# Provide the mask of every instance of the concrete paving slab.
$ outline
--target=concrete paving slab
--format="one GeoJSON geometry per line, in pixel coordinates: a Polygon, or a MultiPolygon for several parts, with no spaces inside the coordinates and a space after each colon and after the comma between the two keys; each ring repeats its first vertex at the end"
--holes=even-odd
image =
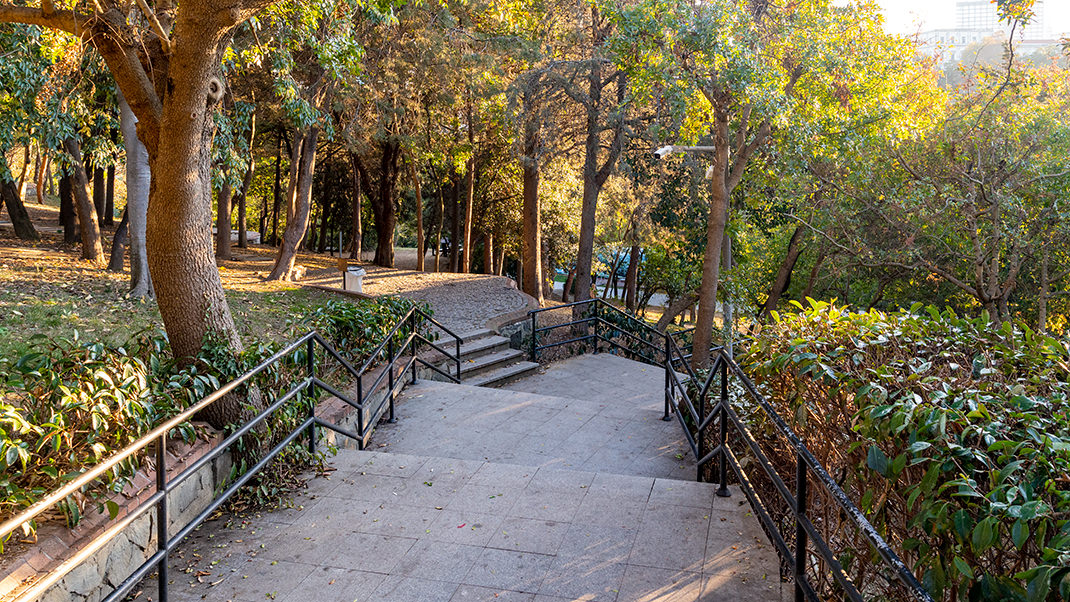
{"type": "MultiPolygon", "coordinates": [[[[694,463],[675,423],[661,422],[661,375],[655,370],[604,354],[552,365],[543,373],[510,385],[511,390],[425,382],[406,390],[398,404],[399,423],[379,425],[373,440],[376,451],[342,451],[332,462],[336,470],[313,479],[288,509],[244,518],[213,520],[194,533],[172,556],[173,600],[281,600],[287,602],[360,600],[422,602],[573,602],[577,600],[631,602],[681,602],[784,599],[776,555],[738,489],[728,499],[715,496],[716,484],[694,483],[694,463]],[[628,391],[611,391],[613,382],[629,382],[628,391]]],[[[150,578],[141,587],[150,593],[155,586],[150,578]]]]}

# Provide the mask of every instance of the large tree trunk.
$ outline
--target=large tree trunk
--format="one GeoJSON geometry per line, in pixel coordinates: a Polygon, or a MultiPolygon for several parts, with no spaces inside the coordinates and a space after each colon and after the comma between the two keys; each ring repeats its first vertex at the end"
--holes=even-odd
{"type": "MultiPolygon", "coordinates": [[[[633,242],[629,254],[629,263],[625,281],[625,301],[626,309],[630,312],[635,312],[637,308],[637,300],[639,264],[641,260],[641,250],[640,246],[637,242],[633,242]]],[[[633,240],[635,235],[633,227],[633,240]]]]}
{"type": "Polygon", "coordinates": [[[36,195],[37,203],[43,205],[45,202],[45,186],[46,178],[48,179],[50,184],[51,157],[45,157],[40,170],[37,175],[36,182],[36,195]]]}
{"type": "Polygon", "coordinates": [[[232,188],[230,180],[230,169],[225,167],[223,175],[223,183],[218,193],[217,200],[217,211],[216,246],[215,255],[217,260],[226,261],[231,259],[231,224],[232,202],[232,188]]]}
{"type": "Polygon", "coordinates": [[[450,271],[456,273],[460,271],[462,225],[460,219],[460,188],[459,175],[454,169],[451,179],[451,195],[450,210],[451,224],[450,247],[450,271]]]}
{"type": "Polygon", "coordinates": [[[524,163],[523,173],[523,291],[535,298],[540,305],[543,300],[540,252],[541,248],[541,225],[540,206],[538,193],[539,181],[539,173],[537,165],[533,161],[524,163]]]}
{"type": "Polygon", "coordinates": [[[243,178],[242,186],[238,200],[238,215],[237,219],[238,233],[238,247],[244,249],[248,247],[247,219],[247,203],[248,195],[252,182],[255,171],[255,157],[253,154],[253,148],[256,132],[256,116],[255,111],[251,116],[250,132],[249,139],[249,164],[243,178]]]}
{"type": "Polygon", "coordinates": [[[27,177],[31,156],[31,145],[27,144],[24,148],[23,160],[22,165],[16,186],[18,198],[20,203],[24,200],[27,177]]]}
{"type": "Polygon", "coordinates": [[[437,220],[434,244],[434,271],[437,273],[441,271],[441,259],[442,237],[444,221],[445,206],[443,186],[441,179],[439,179],[437,189],[438,206],[437,209],[437,220]]]}
{"type": "Polygon", "coordinates": [[[109,262],[107,270],[114,272],[122,272],[125,266],[126,244],[128,240],[128,231],[129,207],[123,211],[121,220],[113,237],[112,241],[113,245],[111,250],[109,262]]]}
{"type": "Polygon", "coordinates": [[[706,232],[706,248],[704,254],[702,276],[699,292],[699,302],[692,360],[692,366],[696,369],[705,369],[708,365],[717,301],[717,292],[720,273],[723,240],[727,221],[729,194],[725,179],[728,167],[728,127],[727,116],[719,114],[715,126],[715,145],[718,149],[714,154],[713,167],[710,182],[709,207],[706,232]]]}
{"type": "Polygon", "coordinates": [[[469,159],[465,180],[465,208],[464,212],[461,254],[459,262],[459,272],[463,273],[467,273],[471,271],[471,236],[473,216],[474,189],[475,171],[476,164],[474,156],[469,159]]]}
{"type": "Polygon", "coordinates": [[[63,142],[66,150],[71,156],[73,175],[72,186],[82,243],[82,258],[88,260],[92,263],[98,265],[103,264],[104,257],[99,226],[93,203],[88,194],[87,189],[89,185],[88,179],[84,169],[80,143],[76,138],[69,138],[63,142]]]}
{"type": "Polygon", "coordinates": [[[769,318],[771,314],[777,307],[778,302],[783,295],[790,281],[793,270],[802,251],[799,243],[802,236],[802,226],[798,226],[794,231],[791,237],[786,251],[759,317],[763,321],[769,318]]]}
{"type": "Polygon", "coordinates": [[[94,167],[92,177],[93,201],[98,220],[100,226],[106,225],[105,213],[106,209],[106,195],[105,172],[104,168],[98,167],[94,167]]]}
{"type": "MultiPolygon", "coordinates": [[[[229,37],[223,34],[236,24],[220,25],[219,20],[234,18],[223,10],[209,12],[205,6],[195,1],[180,4],[167,77],[171,83],[165,96],[155,145],[148,142],[151,183],[147,216],[147,250],[152,282],[173,354],[185,362],[194,357],[210,338],[237,352],[243,348],[227,302],[214,257],[211,230],[212,210],[211,154],[205,151],[211,147],[215,126],[213,118],[220,96],[219,65],[229,37]],[[202,15],[189,14],[199,9],[202,15]]],[[[237,398],[216,402],[202,416],[217,428],[243,416],[245,401],[237,398]]],[[[139,139],[145,125],[139,114],[139,139]]],[[[123,90],[129,102],[131,95],[123,90]]]]}
{"type": "Polygon", "coordinates": [[[77,217],[74,206],[73,189],[73,177],[65,173],[61,172],[59,187],[60,206],[59,219],[63,229],[64,243],[69,244],[74,244],[78,239],[77,217]]]}
{"type": "Polygon", "coordinates": [[[381,149],[378,190],[372,202],[372,207],[376,222],[377,242],[374,263],[383,267],[394,267],[394,232],[396,228],[396,214],[394,200],[398,171],[398,162],[401,149],[398,140],[385,140],[380,144],[381,149]]]}
{"type": "Polygon", "coordinates": [[[146,241],[147,215],[151,182],[151,176],[147,149],[137,135],[136,127],[137,119],[120,93],[119,97],[120,117],[120,130],[122,134],[126,158],[126,185],[128,224],[130,250],[131,296],[138,298],[152,295],[152,288],[147,256],[146,241]]]}
{"type": "Polygon", "coordinates": [[[277,150],[273,191],[272,220],[272,229],[270,243],[273,246],[278,246],[279,217],[281,210],[282,197],[281,184],[281,139],[277,144],[277,150]]]}
{"type": "MultiPolygon", "coordinates": [[[[15,182],[3,179],[0,183],[0,194],[4,205],[12,222],[15,233],[18,238],[24,240],[39,240],[39,236],[35,229],[23,202],[22,197],[18,194],[19,188],[15,182]]],[[[11,173],[6,164],[0,167],[0,173],[11,173]]],[[[0,153],[0,161],[6,162],[6,158],[0,153]]]]}
{"type": "Polygon", "coordinates": [[[311,195],[319,129],[313,125],[303,137],[302,150],[299,161],[299,168],[295,176],[296,181],[294,209],[285,229],[281,247],[274,267],[267,280],[292,280],[293,271],[297,250],[305,237],[308,226],[311,207],[311,195]]]}
{"type": "MultiPolygon", "coordinates": [[[[588,90],[585,102],[585,135],[583,177],[583,191],[577,260],[576,301],[590,299],[597,202],[600,192],[610,174],[623,148],[623,119],[619,120],[604,163],[600,167],[598,161],[601,148],[603,127],[601,119],[603,109],[602,92],[607,83],[603,78],[603,63],[597,55],[604,41],[605,31],[601,24],[602,20],[599,9],[592,5],[591,10],[592,59],[588,77],[588,90]]],[[[626,87],[622,78],[617,84],[618,105],[624,106],[626,87]]]]}
{"type": "Polygon", "coordinates": [[[362,261],[362,239],[363,235],[362,224],[362,190],[361,179],[358,168],[358,164],[359,160],[354,152],[350,151],[353,199],[352,204],[352,239],[350,247],[350,257],[358,261],[362,261]]]}
{"type": "Polygon", "coordinates": [[[410,176],[414,189],[416,205],[415,209],[417,230],[416,271],[425,271],[425,242],[423,218],[423,203],[421,185],[415,163],[415,158],[410,156],[409,166],[410,172],[410,176]]]}
{"type": "Polygon", "coordinates": [[[115,191],[115,165],[108,165],[106,172],[106,186],[104,210],[103,221],[103,225],[108,226],[114,225],[114,215],[115,207],[114,203],[115,191]]]}
{"type": "Polygon", "coordinates": [[[484,243],[483,248],[483,274],[493,274],[494,246],[494,237],[491,232],[485,231],[483,234],[484,243]]]}

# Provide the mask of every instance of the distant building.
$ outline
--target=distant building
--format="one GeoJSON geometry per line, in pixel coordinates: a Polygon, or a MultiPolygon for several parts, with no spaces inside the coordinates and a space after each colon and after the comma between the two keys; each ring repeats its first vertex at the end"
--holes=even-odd
{"type": "MultiPolygon", "coordinates": [[[[960,0],[956,5],[956,27],[924,31],[919,34],[919,51],[924,54],[938,57],[944,60],[960,60],[967,46],[982,42],[991,37],[998,37],[1006,40],[1011,28],[1010,24],[999,20],[995,4],[988,0],[960,0]]],[[[1044,0],[1038,0],[1034,6],[1034,16],[1027,26],[1015,28],[1015,47],[1017,51],[1026,54],[1059,43],[1048,30],[1044,0]]]]}

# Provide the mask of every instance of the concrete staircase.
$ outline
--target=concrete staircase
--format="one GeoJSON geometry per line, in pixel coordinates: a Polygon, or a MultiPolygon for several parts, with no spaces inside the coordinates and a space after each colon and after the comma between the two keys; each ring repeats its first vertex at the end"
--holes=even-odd
{"type": "Polygon", "coordinates": [[[465,385],[484,387],[497,387],[514,381],[533,373],[539,368],[539,364],[526,361],[524,352],[509,348],[509,339],[496,335],[487,328],[460,334],[463,341],[461,348],[461,365],[462,381],[465,385]]]}

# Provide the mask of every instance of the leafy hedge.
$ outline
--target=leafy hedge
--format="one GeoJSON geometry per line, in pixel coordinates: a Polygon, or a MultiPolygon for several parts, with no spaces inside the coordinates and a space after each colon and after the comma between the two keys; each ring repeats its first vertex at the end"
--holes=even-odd
{"type": "MultiPolygon", "coordinates": [[[[285,343],[261,342],[250,345],[237,357],[223,345],[208,341],[197,361],[180,367],[171,357],[164,333],[156,331],[137,333],[121,347],[79,340],[77,333],[70,340],[38,340],[30,353],[16,359],[0,358],[0,519],[11,516],[115,451],[137,440],[140,436],[277,352],[285,343]]],[[[304,316],[295,317],[290,326],[294,338],[315,328],[351,362],[362,361],[413,303],[403,299],[388,298],[372,301],[329,301],[304,316]]],[[[72,525],[77,523],[88,501],[122,489],[136,468],[135,457],[101,480],[104,486],[85,493],[84,498],[67,500],[58,510],[72,525]]],[[[287,375],[304,365],[304,348],[287,361],[266,372],[257,380],[258,394],[269,400],[292,380],[287,375]]],[[[268,428],[283,426],[306,415],[302,409],[295,406],[274,417],[268,428]]],[[[186,424],[177,433],[190,442],[196,435],[193,426],[186,424]]],[[[272,433],[260,431],[257,436],[270,439],[272,433]]]]}
{"type": "Polygon", "coordinates": [[[853,312],[811,299],[809,308],[796,303],[798,312],[778,315],[742,353],[741,362],[832,474],[842,478],[844,488],[899,551],[938,600],[1070,600],[1070,353],[1067,342],[1006,324],[994,327],[986,314],[974,319],[919,305],[901,313],[853,312]]]}

